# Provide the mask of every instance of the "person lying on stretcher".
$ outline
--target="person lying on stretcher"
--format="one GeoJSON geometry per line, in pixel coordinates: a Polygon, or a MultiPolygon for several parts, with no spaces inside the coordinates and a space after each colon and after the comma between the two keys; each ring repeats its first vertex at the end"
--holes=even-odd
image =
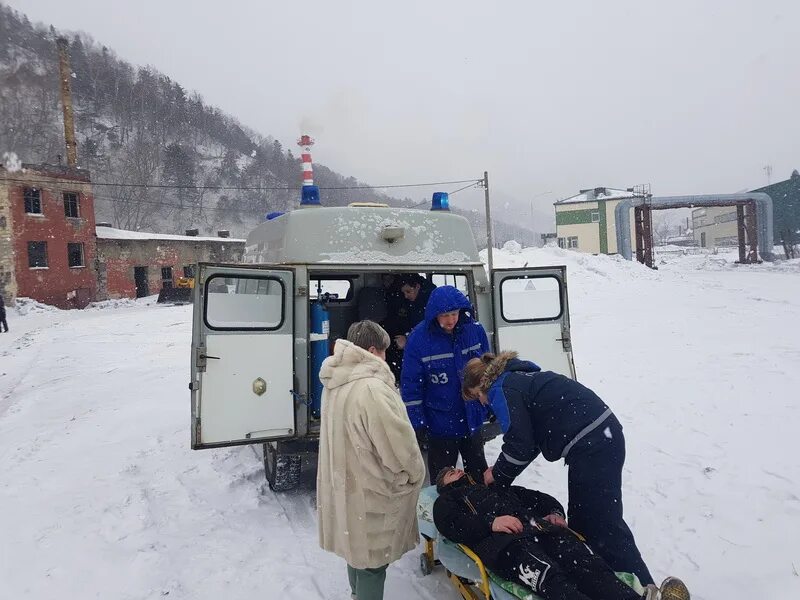
{"type": "Polygon", "coordinates": [[[562,506],[556,499],[544,493],[517,486],[507,487],[477,483],[460,469],[447,467],[439,472],[436,480],[439,496],[433,506],[434,523],[440,533],[453,542],[466,545],[474,551],[488,569],[505,579],[521,583],[546,600],[688,600],[690,596],[687,587],[678,578],[668,577],[659,589],[650,584],[642,596],[617,578],[612,569],[567,527],[562,506]]]}

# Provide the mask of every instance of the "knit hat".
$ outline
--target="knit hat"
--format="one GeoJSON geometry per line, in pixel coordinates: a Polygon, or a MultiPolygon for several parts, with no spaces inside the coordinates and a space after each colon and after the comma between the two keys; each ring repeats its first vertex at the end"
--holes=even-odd
{"type": "Polygon", "coordinates": [[[446,475],[450,472],[454,470],[454,467],[449,467],[449,466],[441,469],[437,475],[435,481],[438,493],[441,493],[446,486],[444,479],[446,475]]]}

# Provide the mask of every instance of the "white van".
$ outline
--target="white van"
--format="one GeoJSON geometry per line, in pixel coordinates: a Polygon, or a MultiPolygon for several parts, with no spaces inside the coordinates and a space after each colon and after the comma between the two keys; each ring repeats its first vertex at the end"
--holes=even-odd
{"type": "Polygon", "coordinates": [[[447,211],[447,202],[435,201],[433,210],[403,209],[368,203],[339,207],[305,206],[284,214],[274,215],[248,235],[244,264],[198,264],[195,288],[191,369],[191,443],[193,450],[247,444],[263,444],[266,475],[271,489],[278,491],[294,488],[299,481],[302,456],[317,452],[320,402],[319,365],[332,349],[334,340],[346,336],[348,326],[373,310],[383,274],[420,273],[437,285],[452,284],[468,295],[495,351],[513,349],[547,369],[574,377],[565,267],[494,269],[488,278],[467,219],[447,211]]]}

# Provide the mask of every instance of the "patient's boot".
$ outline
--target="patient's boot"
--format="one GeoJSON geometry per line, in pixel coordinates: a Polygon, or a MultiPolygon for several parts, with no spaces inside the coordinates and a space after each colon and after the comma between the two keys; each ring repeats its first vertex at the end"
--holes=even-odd
{"type": "Polygon", "coordinates": [[[660,595],[658,596],[659,600],[690,600],[690,593],[683,581],[675,577],[667,577],[662,583],[660,587],[660,595]]]}

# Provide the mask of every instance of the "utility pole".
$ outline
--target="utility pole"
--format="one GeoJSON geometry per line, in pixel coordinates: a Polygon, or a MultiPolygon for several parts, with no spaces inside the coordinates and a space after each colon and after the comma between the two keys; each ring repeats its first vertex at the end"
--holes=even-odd
{"type": "Polygon", "coordinates": [[[59,37],[57,41],[59,56],[60,88],[64,122],[65,139],[67,158],[67,165],[73,168],[77,167],[77,143],[75,137],[75,130],[71,89],[71,72],[68,53],[68,43],[67,39],[63,37],[59,37]]]}
{"type": "Polygon", "coordinates": [[[531,232],[533,237],[532,246],[536,245],[534,230],[534,210],[533,205],[536,198],[552,193],[552,191],[546,191],[535,195],[531,198],[530,203],[531,227],[531,232]]]}
{"type": "Polygon", "coordinates": [[[485,171],[482,184],[485,192],[485,206],[487,235],[487,261],[489,272],[489,276],[491,281],[491,273],[493,266],[493,239],[491,215],[489,189],[488,171],[485,171]]]}
{"type": "Polygon", "coordinates": [[[772,167],[771,165],[767,165],[763,167],[763,169],[766,175],[767,181],[767,185],[770,185],[771,181],[772,167]]]}

